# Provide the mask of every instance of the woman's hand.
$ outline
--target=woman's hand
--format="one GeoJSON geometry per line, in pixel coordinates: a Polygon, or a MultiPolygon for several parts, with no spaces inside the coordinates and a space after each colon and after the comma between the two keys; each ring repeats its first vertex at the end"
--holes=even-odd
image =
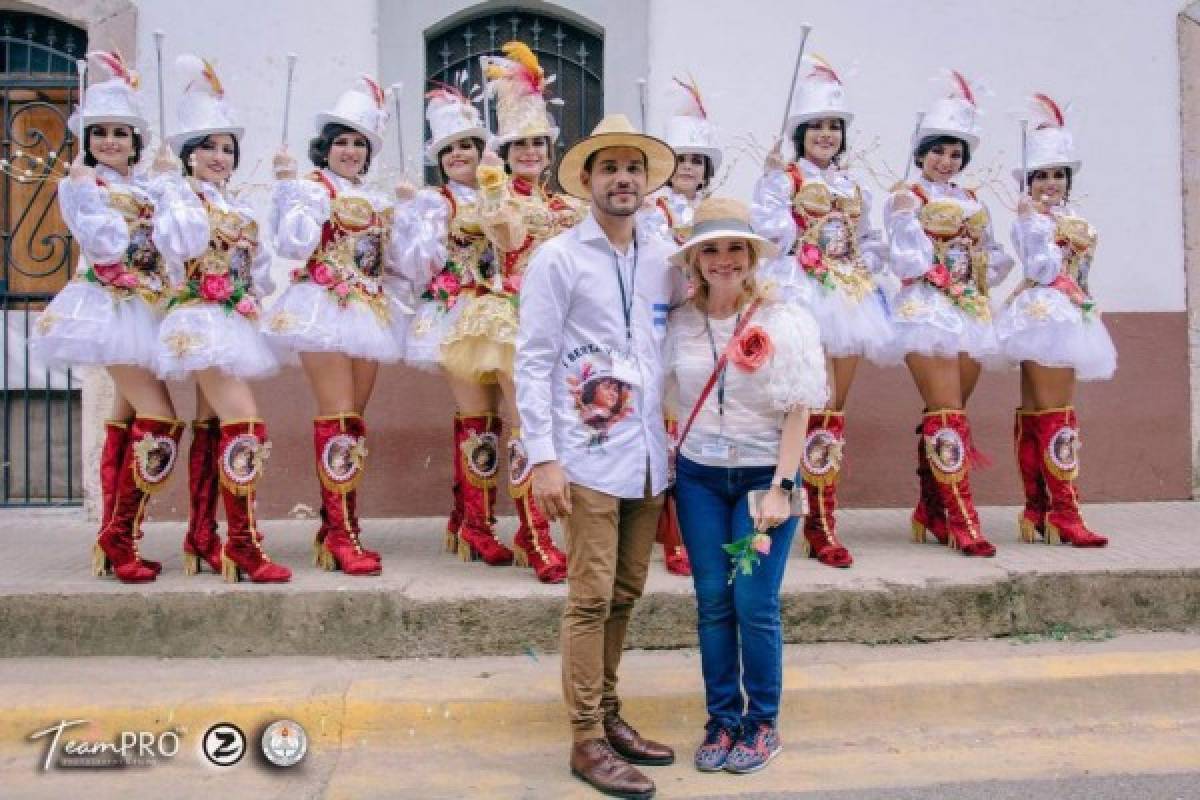
{"type": "Polygon", "coordinates": [[[898,187],[892,194],[892,210],[895,212],[906,212],[913,211],[917,208],[918,202],[914,194],[905,187],[898,187]]]}
{"type": "Polygon", "coordinates": [[[764,166],[764,173],[769,173],[775,171],[781,171],[785,169],[787,163],[782,154],[782,138],[777,136],[772,147],[765,157],[764,166]]]}
{"type": "Polygon", "coordinates": [[[79,183],[94,182],[95,178],[95,172],[93,168],[86,165],[84,159],[84,153],[81,147],[79,152],[71,165],[69,175],[71,179],[79,183]]]}
{"type": "Polygon", "coordinates": [[[396,184],[394,188],[394,192],[397,200],[403,203],[411,202],[417,193],[417,189],[414,184],[409,181],[405,178],[401,178],[396,184]]]}
{"type": "Polygon", "coordinates": [[[772,486],[767,492],[759,504],[754,521],[756,531],[766,531],[779,525],[788,519],[791,514],[791,501],[789,493],[778,486],[772,486]]]}
{"type": "Polygon", "coordinates": [[[162,145],[157,151],[151,166],[151,172],[156,175],[173,174],[180,174],[182,170],[181,163],[166,145],[162,145]]]}
{"type": "Polygon", "coordinates": [[[297,167],[295,159],[291,156],[285,148],[281,148],[273,158],[273,168],[276,180],[292,180],[296,178],[297,174],[297,167]]]}

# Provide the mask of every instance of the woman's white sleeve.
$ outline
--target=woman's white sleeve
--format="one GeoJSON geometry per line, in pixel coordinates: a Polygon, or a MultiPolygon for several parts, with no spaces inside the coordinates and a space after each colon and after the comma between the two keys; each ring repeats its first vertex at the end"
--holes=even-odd
{"type": "Polygon", "coordinates": [[[1062,265],[1062,252],[1054,242],[1055,226],[1050,216],[1042,214],[1032,213],[1027,215],[1017,217],[1012,228],[1012,239],[1015,251],[1022,260],[1025,277],[1040,284],[1049,284],[1059,275],[1062,265]]]}
{"type": "Polygon", "coordinates": [[[987,278],[989,286],[994,286],[1004,281],[1012,269],[1015,263],[1012,257],[995,238],[990,219],[984,234],[984,240],[987,256],[987,278]]]}
{"type": "Polygon", "coordinates": [[[765,174],[756,182],[750,211],[752,228],[757,233],[777,245],[783,253],[789,252],[794,244],[797,236],[796,227],[791,208],[792,180],[784,170],[774,170],[765,174]]]}
{"type": "Polygon", "coordinates": [[[276,253],[283,258],[303,261],[308,259],[319,245],[323,225],[329,218],[331,211],[329,194],[314,181],[297,179],[276,182],[273,192],[271,204],[270,229],[276,253]]]}
{"type": "Polygon", "coordinates": [[[828,400],[828,389],[825,358],[816,321],[808,310],[798,304],[776,304],[770,308],[765,326],[773,344],[773,354],[765,369],[765,392],[775,411],[786,413],[798,407],[822,408],[828,400]]]}
{"type": "Polygon", "coordinates": [[[862,202],[861,215],[859,219],[857,233],[860,251],[866,266],[872,274],[880,274],[886,269],[888,260],[888,251],[887,246],[880,231],[871,227],[870,218],[870,212],[872,204],[872,196],[868,189],[860,187],[862,202]]]}
{"type": "Polygon", "coordinates": [[[147,188],[155,204],[153,238],[154,244],[168,262],[171,282],[176,286],[184,280],[182,264],[199,256],[207,249],[210,239],[210,225],[203,202],[178,173],[156,175],[147,188]]]}
{"type": "Polygon", "coordinates": [[[898,211],[893,209],[893,201],[891,196],[885,204],[884,217],[889,242],[888,251],[888,267],[900,280],[917,278],[923,275],[933,266],[934,256],[932,243],[920,224],[915,211],[911,210],[898,211]]]}
{"type": "Polygon", "coordinates": [[[105,192],[92,180],[83,181],[67,178],[58,183],[59,206],[64,220],[78,243],[85,258],[90,264],[110,264],[122,260],[129,246],[129,231],[123,216],[108,204],[105,192]]]}
{"type": "Polygon", "coordinates": [[[415,289],[426,286],[433,276],[444,267],[448,256],[446,242],[450,210],[449,204],[441,194],[430,190],[421,190],[413,199],[396,205],[394,223],[389,246],[388,270],[390,275],[403,279],[415,289]]]}

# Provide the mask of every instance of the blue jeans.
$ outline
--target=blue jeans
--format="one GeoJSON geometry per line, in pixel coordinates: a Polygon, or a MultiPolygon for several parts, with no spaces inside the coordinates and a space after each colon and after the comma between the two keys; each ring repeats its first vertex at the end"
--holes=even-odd
{"type": "Polygon", "coordinates": [[[776,721],[782,688],[782,636],[779,592],[798,519],[794,517],[772,530],[771,550],[749,576],[740,573],[729,583],[731,560],[721,546],[753,533],[753,523],[748,513],[747,492],[770,487],[775,467],[749,467],[733,468],[704,466],[678,456],[675,491],[680,528],[692,567],[698,613],[698,631],[709,718],[730,726],[776,721]]]}

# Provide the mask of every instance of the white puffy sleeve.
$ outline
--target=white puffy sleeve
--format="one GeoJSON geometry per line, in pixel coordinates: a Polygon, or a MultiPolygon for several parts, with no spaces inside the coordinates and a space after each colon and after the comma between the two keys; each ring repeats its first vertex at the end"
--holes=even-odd
{"type": "Polygon", "coordinates": [[[446,240],[451,207],[440,193],[423,188],[411,201],[397,204],[391,242],[393,268],[398,275],[402,275],[415,287],[424,287],[445,264],[447,257],[446,240]]]}
{"type": "Polygon", "coordinates": [[[179,173],[167,173],[155,176],[147,186],[147,190],[154,202],[155,208],[152,238],[157,248],[164,256],[168,265],[169,277],[173,285],[180,285],[184,279],[183,263],[199,256],[207,249],[210,239],[210,227],[207,213],[201,200],[179,173]]]}
{"type": "Polygon", "coordinates": [[[635,217],[635,223],[638,231],[643,235],[662,239],[671,243],[675,243],[674,236],[665,214],[653,197],[651,205],[638,210],[635,217]]]}
{"type": "Polygon", "coordinates": [[[916,278],[924,275],[934,264],[934,253],[932,243],[921,226],[915,210],[898,211],[893,208],[894,200],[889,196],[884,209],[884,218],[889,242],[888,249],[888,264],[893,273],[902,280],[916,278]]]}
{"type": "Polygon", "coordinates": [[[1044,214],[1031,213],[1017,218],[1012,227],[1012,239],[1015,251],[1022,260],[1025,277],[1040,284],[1049,284],[1059,275],[1062,265],[1062,256],[1061,251],[1054,241],[1055,226],[1052,218],[1044,214]]]}
{"type": "Polygon", "coordinates": [[[108,264],[121,260],[129,245],[129,230],[122,215],[109,205],[104,190],[93,180],[78,180],[67,178],[58,183],[58,199],[63,218],[79,245],[86,260],[93,264],[108,264]]]}
{"type": "Polygon", "coordinates": [[[796,240],[796,227],[791,210],[793,183],[791,178],[784,170],[773,170],[763,175],[756,183],[751,206],[751,227],[755,232],[773,242],[785,253],[790,251],[796,240]]]}
{"type": "Polygon", "coordinates": [[[799,407],[820,408],[829,400],[825,360],[818,325],[809,311],[802,306],[790,303],[776,303],[767,307],[763,324],[773,344],[773,353],[769,362],[760,372],[766,396],[775,410],[785,413],[799,407]]]}
{"type": "Polygon", "coordinates": [[[251,292],[260,300],[272,294],[276,287],[272,273],[273,255],[268,241],[261,236],[251,268],[251,292]]]}
{"type": "Polygon", "coordinates": [[[329,218],[331,212],[329,195],[318,183],[306,179],[277,181],[272,194],[270,219],[271,236],[277,254],[283,258],[306,261],[319,245],[323,225],[329,218]]]}
{"type": "Polygon", "coordinates": [[[888,249],[881,232],[871,227],[870,212],[872,207],[873,197],[870,191],[859,183],[859,189],[862,199],[862,208],[857,231],[859,246],[865,264],[871,273],[878,274],[886,270],[888,259],[888,249]]]}
{"type": "Polygon", "coordinates": [[[1000,243],[995,238],[990,218],[988,225],[984,234],[987,257],[987,273],[988,285],[993,286],[999,284],[1008,276],[1014,265],[1014,259],[1008,254],[1000,243]]]}

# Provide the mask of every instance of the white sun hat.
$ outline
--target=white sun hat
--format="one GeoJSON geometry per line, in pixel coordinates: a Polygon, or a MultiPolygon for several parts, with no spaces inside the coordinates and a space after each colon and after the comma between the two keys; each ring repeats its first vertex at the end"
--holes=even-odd
{"type": "Polygon", "coordinates": [[[778,252],[778,247],[751,229],[749,208],[741,200],[725,197],[710,197],[703,200],[696,209],[690,236],[669,260],[680,267],[687,267],[690,253],[701,244],[717,239],[734,238],[746,240],[754,245],[759,260],[773,258],[778,252]]]}

